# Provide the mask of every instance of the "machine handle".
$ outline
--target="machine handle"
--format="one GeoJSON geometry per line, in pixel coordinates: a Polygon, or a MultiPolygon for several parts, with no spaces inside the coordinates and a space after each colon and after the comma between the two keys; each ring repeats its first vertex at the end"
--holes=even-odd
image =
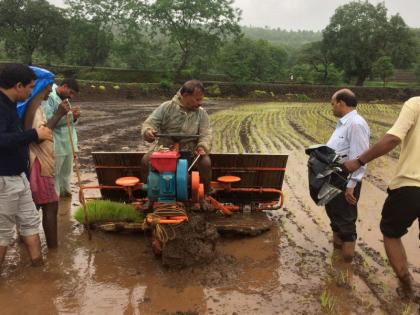
{"type": "Polygon", "coordinates": [[[175,133],[165,134],[160,133],[156,134],[156,137],[172,138],[185,139],[191,138],[193,139],[197,139],[201,136],[199,135],[188,135],[180,133],[175,133]]]}

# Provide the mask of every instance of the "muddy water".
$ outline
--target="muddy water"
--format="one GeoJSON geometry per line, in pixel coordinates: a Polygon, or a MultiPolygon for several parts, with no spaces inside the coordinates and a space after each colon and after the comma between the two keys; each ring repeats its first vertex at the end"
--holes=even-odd
{"type": "MultiPolygon", "coordinates": [[[[47,264],[40,268],[30,268],[27,254],[18,242],[10,248],[0,280],[0,314],[253,314],[402,314],[417,314],[417,306],[410,306],[398,299],[395,293],[397,283],[386,261],[378,225],[382,203],[386,195],[381,185],[389,180],[389,173],[383,170],[395,165],[395,160],[387,158],[370,171],[377,177],[365,181],[360,202],[358,255],[351,269],[341,263],[330,242],[330,228],[323,208],[314,206],[307,193],[306,172],[306,158],[300,146],[289,149],[288,175],[285,180],[286,204],[285,209],[270,214],[275,223],[275,229],[256,237],[220,239],[214,261],[207,265],[176,270],[166,269],[152,254],[149,237],[141,234],[118,235],[94,232],[92,241],[88,240],[83,228],[72,219],[71,213],[77,205],[77,200],[64,200],[60,203],[59,226],[59,249],[48,252],[44,249],[47,264]]],[[[141,103],[82,103],[84,120],[78,125],[79,130],[84,183],[94,181],[93,166],[90,156],[91,150],[107,150],[124,151],[144,149],[144,145],[139,140],[139,124],[160,101],[141,103]]],[[[411,269],[416,280],[420,282],[420,263],[418,229],[415,225],[404,238],[411,269]]],[[[210,112],[225,108],[229,104],[225,101],[207,105],[210,112]]]]}
{"type": "Polygon", "coordinates": [[[47,252],[45,266],[40,268],[29,267],[27,257],[20,244],[15,244],[8,255],[0,286],[0,296],[1,314],[54,314],[58,313],[77,314],[172,314],[179,311],[195,313],[209,313],[220,314],[229,309],[238,311],[238,302],[245,311],[248,305],[254,309],[264,304],[264,296],[275,287],[278,264],[278,231],[273,231],[262,236],[250,239],[248,243],[241,239],[225,241],[220,244],[217,255],[212,264],[179,270],[170,270],[162,267],[160,260],[156,259],[151,250],[149,237],[140,234],[122,235],[95,233],[89,242],[83,228],[71,219],[71,201],[67,200],[60,203],[60,246],[58,250],[47,252]],[[266,288],[265,292],[260,292],[261,288],[266,288]]]}

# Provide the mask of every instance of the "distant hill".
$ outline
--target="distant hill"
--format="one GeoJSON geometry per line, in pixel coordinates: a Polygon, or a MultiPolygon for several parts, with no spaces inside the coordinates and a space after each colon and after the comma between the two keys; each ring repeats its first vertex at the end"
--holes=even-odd
{"type": "Polygon", "coordinates": [[[316,32],[312,31],[289,31],[278,28],[276,29],[256,27],[251,27],[243,26],[242,29],[243,33],[248,37],[255,40],[258,39],[263,39],[277,45],[287,46],[295,48],[298,48],[307,43],[318,41],[322,40],[322,34],[320,31],[316,32]]]}

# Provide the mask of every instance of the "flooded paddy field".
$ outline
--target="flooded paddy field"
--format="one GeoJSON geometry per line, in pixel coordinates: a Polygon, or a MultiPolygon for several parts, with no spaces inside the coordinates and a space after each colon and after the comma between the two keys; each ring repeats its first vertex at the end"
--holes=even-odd
{"type": "MultiPolygon", "coordinates": [[[[359,207],[357,255],[351,269],[346,269],[332,248],[330,227],[324,208],[316,206],[308,195],[305,147],[315,143],[325,143],[335,127],[335,119],[330,112],[330,105],[317,103],[254,103],[234,100],[207,100],[204,106],[211,115],[214,132],[213,152],[240,152],[281,153],[290,154],[283,189],[286,196],[284,209],[267,214],[275,223],[275,228],[259,236],[221,238],[218,244],[216,257],[211,264],[174,270],[163,267],[153,254],[148,236],[140,234],[110,234],[94,231],[90,242],[82,226],[72,219],[72,212],[78,205],[76,185],[73,198],[60,201],[59,224],[59,249],[47,252],[45,248],[46,264],[40,268],[29,268],[29,259],[18,241],[9,249],[0,281],[0,314],[418,314],[420,306],[400,301],[396,294],[397,281],[387,261],[379,228],[380,212],[386,196],[386,188],[396,164],[397,151],[370,164],[368,173],[363,185],[359,207]]],[[[147,149],[140,136],[140,124],[161,101],[149,101],[105,102],[81,102],[82,114],[78,127],[83,183],[95,183],[94,167],[90,153],[94,151],[142,151],[147,149]]],[[[369,123],[372,134],[372,143],[388,130],[397,116],[402,105],[361,104],[359,110],[369,123]]],[[[403,239],[414,278],[420,283],[419,229],[416,222],[403,239]]]]}

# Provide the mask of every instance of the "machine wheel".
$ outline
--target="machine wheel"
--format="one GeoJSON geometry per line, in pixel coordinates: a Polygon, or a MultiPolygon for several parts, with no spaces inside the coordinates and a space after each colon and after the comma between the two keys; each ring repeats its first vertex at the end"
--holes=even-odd
{"type": "Polygon", "coordinates": [[[183,159],[179,159],[177,163],[176,176],[176,190],[177,200],[181,201],[185,201],[188,200],[188,165],[187,160],[183,159]]]}

